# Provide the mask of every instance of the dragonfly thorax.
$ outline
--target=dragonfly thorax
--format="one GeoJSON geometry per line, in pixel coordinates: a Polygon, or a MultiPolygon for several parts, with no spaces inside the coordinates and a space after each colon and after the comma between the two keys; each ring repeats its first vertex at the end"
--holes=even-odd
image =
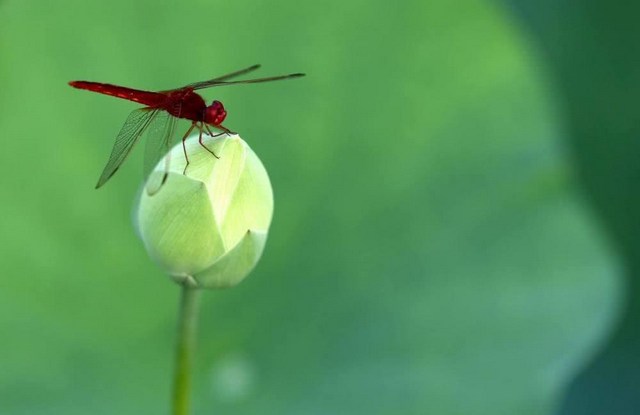
{"type": "Polygon", "coordinates": [[[208,124],[215,125],[220,125],[224,120],[227,114],[222,103],[220,101],[214,100],[211,105],[207,106],[204,111],[204,117],[203,121],[208,124]]]}

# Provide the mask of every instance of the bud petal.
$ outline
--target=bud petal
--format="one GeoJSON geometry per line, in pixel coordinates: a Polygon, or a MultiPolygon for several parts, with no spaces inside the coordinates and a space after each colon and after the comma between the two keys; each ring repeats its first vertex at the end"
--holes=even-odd
{"type": "MultiPolygon", "coordinates": [[[[234,136],[204,140],[206,146],[221,158],[216,158],[198,143],[198,136],[189,137],[186,144],[190,163],[183,176],[185,162],[181,142],[169,152],[169,174],[165,183],[153,194],[142,190],[135,215],[139,233],[150,256],[170,275],[178,282],[187,282],[194,286],[205,288],[221,288],[234,286],[247,276],[256,264],[263,251],[273,211],[273,199],[272,190],[266,170],[256,155],[240,137],[234,136]]],[[[157,186],[164,174],[166,162],[161,160],[144,187],[157,186]]]]}

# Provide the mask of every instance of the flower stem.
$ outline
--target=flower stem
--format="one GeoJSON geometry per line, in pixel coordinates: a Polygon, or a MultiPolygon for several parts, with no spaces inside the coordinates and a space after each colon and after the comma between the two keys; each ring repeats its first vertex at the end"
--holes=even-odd
{"type": "Polygon", "coordinates": [[[188,415],[190,410],[191,380],[191,371],[196,342],[196,335],[198,311],[198,306],[200,294],[199,289],[190,287],[187,284],[183,284],[177,333],[176,354],[173,393],[173,415],[188,415]]]}

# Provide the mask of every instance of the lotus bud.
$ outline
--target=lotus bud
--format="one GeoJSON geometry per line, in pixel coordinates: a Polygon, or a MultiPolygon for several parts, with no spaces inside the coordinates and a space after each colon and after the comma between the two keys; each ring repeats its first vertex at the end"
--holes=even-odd
{"type": "Polygon", "coordinates": [[[273,193],[266,170],[254,152],[238,135],[224,136],[217,138],[204,140],[205,149],[198,141],[198,136],[193,136],[186,140],[186,149],[189,159],[187,169],[181,142],[177,145],[158,164],[145,183],[145,190],[141,191],[134,215],[139,234],[150,257],[177,282],[200,288],[222,288],[234,286],[244,279],[256,265],[263,251],[273,212],[273,193]],[[157,191],[147,191],[151,186],[158,186],[157,191]]]}

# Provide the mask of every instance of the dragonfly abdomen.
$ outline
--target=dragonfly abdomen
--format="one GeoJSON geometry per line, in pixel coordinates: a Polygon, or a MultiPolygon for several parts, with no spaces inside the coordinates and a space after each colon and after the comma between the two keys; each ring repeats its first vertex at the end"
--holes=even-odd
{"type": "Polygon", "coordinates": [[[73,81],[68,84],[75,88],[87,90],[128,100],[148,106],[155,107],[160,106],[166,99],[166,95],[161,93],[133,89],[110,84],[85,81],[73,81]]]}

